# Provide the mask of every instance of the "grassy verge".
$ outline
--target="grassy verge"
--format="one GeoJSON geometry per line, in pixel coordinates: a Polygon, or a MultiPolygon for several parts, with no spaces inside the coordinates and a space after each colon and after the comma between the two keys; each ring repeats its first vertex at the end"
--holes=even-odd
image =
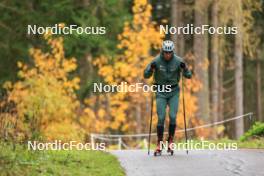
{"type": "MultiPolygon", "coordinates": [[[[209,143],[213,143],[215,144],[219,143],[226,144],[226,146],[231,146],[227,144],[235,143],[237,144],[237,148],[240,149],[264,149],[264,138],[254,139],[249,139],[245,141],[235,140],[228,139],[226,138],[221,138],[223,139],[211,140],[203,140],[206,141],[209,143]]],[[[191,142],[194,146],[197,143],[201,143],[201,140],[195,139],[191,139],[189,140],[193,142],[191,142]]],[[[180,143],[185,143],[185,141],[182,141],[177,140],[173,141],[177,144],[180,143]]],[[[151,149],[155,150],[154,149],[156,148],[156,144],[151,143],[151,149]]],[[[204,150],[209,148],[205,146],[204,150]]]]}
{"type": "Polygon", "coordinates": [[[223,138],[224,139],[221,139],[214,142],[227,142],[225,143],[237,142],[237,145],[239,149],[264,149],[264,140],[263,138],[255,139],[250,139],[245,141],[241,141],[231,140],[223,138]]]}
{"type": "Polygon", "coordinates": [[[121,176],[125,175],[124,172],[116,158],[108,153],[103,152],[99,151],[79,151],[75,150],[69,151],[30,151],[26,148],[20,145],[16,145],[15,150],[11,145],[4,143],[0,143],[0,175],[17,175],[21,176],[28,175],[64,175],[97,176],[105,176],[103,175],[112,176],[121,176]]]}

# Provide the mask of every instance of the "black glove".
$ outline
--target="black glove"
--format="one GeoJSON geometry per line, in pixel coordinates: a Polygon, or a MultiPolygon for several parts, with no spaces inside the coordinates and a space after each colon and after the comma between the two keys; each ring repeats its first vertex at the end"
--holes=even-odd
{"type": "Polygon", "coordinates": [[[155,70],[156,68],[156,64],[157,63],[153,62],[151,64],[151,70],[155,70]]]}
{"type": "Polygon", "coordinates": [[[186,64],[183,62],[182,63],[181,61],[180,66],[183,70],[186,70],[187,68],[186,64]]]}

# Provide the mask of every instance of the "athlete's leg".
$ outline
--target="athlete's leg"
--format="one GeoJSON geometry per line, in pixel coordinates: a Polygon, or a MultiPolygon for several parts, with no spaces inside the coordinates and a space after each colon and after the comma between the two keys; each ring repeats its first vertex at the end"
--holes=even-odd
{"type": "Polygon", "coordinates": [[[160,146],[160,142],[164,141],[163,140],[164,125],[166,113],[167,99],[164,97],[157,95],[156,100],[156,106],[158,118],[157,131],[157,147],[156,151],[160,151],[161,150],[160,146]]]}
{"type": "Polygon", "coordinates": [[[176,117],[178,110],[179,95],[179,91],[174,91],[175,93],[168,99],[169,111],[169,117],[170,119],[169,124],[172,125],[176,125],[176,117]]]}
{"type": "Polygon", "coordinates": [[[156,106],[158,118],[158,122],[157,126],[164,126],[165,119],[166,113],[167,99],[163,97],[157,96],[156,101],[156,106]]]}
{"type": "Polygon", "coordinates": [[[168,102],[169,108],[169,118],[170,116],[169,125],[169,132],[168,141],[170,144],[173,140],[175,132],[176,124],[176,118],[178,110],[179,94],[179,90],[175,90],[177,91],[174,91],[173,95],[169,98],[168,102]]]}

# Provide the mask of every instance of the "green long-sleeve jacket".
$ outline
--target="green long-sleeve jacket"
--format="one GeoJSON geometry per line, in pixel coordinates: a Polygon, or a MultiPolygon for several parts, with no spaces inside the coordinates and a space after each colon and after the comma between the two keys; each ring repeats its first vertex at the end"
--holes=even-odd
{"type": "MultiPolygon", "coordinates": [[[[162,55],[160,54],[149,64],[148,65],[144,71],[144,78],[149,78],[152,76],[153,72],[151,69],[151,63],[154,62],[156,63],[156,69],[154,73],[154,83],[160,85],[177,85],[180,79],[180,77],[182,69],[180,68],[180,64],[183,60],[179,57],[174,54],[172,59],[170,61],[166,61],[164,60],[162,55]]],[[[192,76],[192,74],[190,70],[187,69],[183,71],[183,73],[184,77],[189,78],[193,77],[192,76]]]]}

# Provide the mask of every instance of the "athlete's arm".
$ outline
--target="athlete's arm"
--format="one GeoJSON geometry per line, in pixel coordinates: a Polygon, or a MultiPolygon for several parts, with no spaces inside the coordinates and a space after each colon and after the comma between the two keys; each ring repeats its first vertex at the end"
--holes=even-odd
{"type": "Polygon", "coordinates": [[[192,77],[192,72],[188,69],[187,65],[183,62],[181,62],[180,65],[181,69],[182,67],[183,72],[183,76],[189,79],[192,77]]]}
{"type": "Polygon", "coordinates": [[[146,79],[151,77],[153,73],[156,68],[156,64],[155,61],[153,61],[149,64],[148,65],[144,71],[144,78],[146,78],[146,79]]]}

